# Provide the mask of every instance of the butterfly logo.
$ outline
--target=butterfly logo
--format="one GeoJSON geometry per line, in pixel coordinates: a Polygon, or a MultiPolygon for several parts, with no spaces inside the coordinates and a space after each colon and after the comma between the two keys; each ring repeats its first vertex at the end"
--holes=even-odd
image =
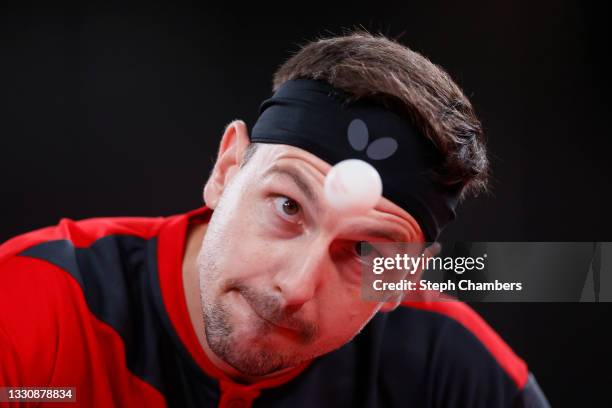
{"type": "Polygon", "coordinates": [[[360,119],[353,119],[350,123],[347,130],[348,141],[352,148],[357,151],[362,151],[367,148],[366,155],[370,160],[380,160],[387,159],[395,153],[398,147],[398,144],[396,140],[390,137],[385,137],[379,138],[369,143],[369,131],[365,122],[360,119]]]}

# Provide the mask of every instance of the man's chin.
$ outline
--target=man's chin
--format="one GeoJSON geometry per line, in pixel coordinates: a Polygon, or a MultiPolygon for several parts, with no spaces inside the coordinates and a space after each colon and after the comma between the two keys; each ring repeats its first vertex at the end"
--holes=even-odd
{"type": "Polygon", "coordinates": [[[235,333],[230,337],[209,345],[212,351],[225,362],[243,375],[254,377],[265,376],[269,376],[281,371],[295,367],[315,357],[315,354],[309,355],[305,354],[303,350],[296,349],[295,345],[286,344],[286,341],[276,341],[270,338],[264,339],[260,338],[255,341],[247,341],[251,339],[239,336],[240,340],[235,339],[235,333]]]}
{"type": "Polygon", "coordinates": [[[222,359],[240,373],[246,376],[255,377],[268,376],[280,371],[290,368],[299,364],[299,362],[290,361],[285,357],[275,352],[271,352],[266,350],[255,350],[251,349],[239,351],[233,350],[222,357],[222,359]]]}

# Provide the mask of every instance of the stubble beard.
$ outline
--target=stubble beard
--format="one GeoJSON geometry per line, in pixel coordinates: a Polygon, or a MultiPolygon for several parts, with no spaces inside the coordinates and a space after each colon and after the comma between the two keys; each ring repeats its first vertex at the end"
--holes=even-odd
{"type": "MultiPolygon", "coordinates": [[[[200,276],[200,291],[206,342],[215,355],[241,373],[248,376],[264,376],[286,368],[293,367],[314,356],[305,356],[287,353],[277,349],[266,349],[264,345],[256,344],[249,345],[237,337],[231,321],[231,315],[226,306],[217,299],[212,299],[203,293],[211,293],[205,289],[212,286],[220,277],[219,269],[212,258],[204,255],[198,258],[198,272],[200,276]]],[[[271,330],[269,325],[257,324],[258,338],[264,338],[271,330]]]]}

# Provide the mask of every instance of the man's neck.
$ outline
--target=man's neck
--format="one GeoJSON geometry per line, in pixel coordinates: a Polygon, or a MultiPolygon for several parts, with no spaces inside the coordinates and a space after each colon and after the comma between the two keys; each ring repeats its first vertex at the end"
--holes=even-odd
{"type": "Polygon", "coordinates": [[[193,225],[188,228],[182,266],[182,274],[185,298],[191,322],[200,344],[208,359],[222,372],[237,382],[246,383],[252,383],[261,380],[275,377],[292,369],[291,368],[279,371],[271,375],[260,377],[253,377],[247,376],[239,372],[217,356],[210,348],[207,342],[205,334],[203,314],[201,302],[199,279],[199,275],[197,265],[197,260],[207,228],[207,224],[203,223],[201,224],[193,225]]]}

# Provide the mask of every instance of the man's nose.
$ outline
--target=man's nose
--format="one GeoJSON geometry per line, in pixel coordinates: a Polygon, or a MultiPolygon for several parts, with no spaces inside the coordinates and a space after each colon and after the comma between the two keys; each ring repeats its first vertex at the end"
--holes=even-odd
{"type": "Polygon", "coordinates": [[[326,271],[329,272],[333,265],[327,245],[319,245],[315,250],[315,244],[299,255],[294,256],[291,262],[286,263],[281,271],[278,271],[275,277],[275,287],[279,291],[284,302],[284,307],[300,307],[314,297],[326,271]]]}

